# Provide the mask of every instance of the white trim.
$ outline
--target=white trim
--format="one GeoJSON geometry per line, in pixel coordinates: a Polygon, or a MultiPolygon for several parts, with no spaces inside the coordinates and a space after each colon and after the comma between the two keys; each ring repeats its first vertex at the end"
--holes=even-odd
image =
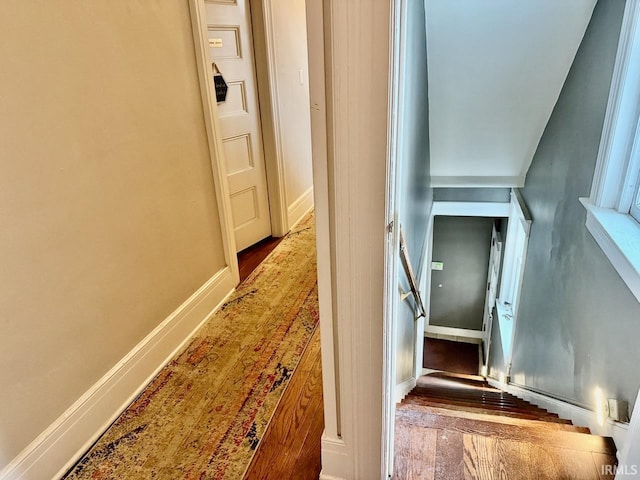
{"type": "Polygon", "coordinates": [[[436,176],[431,176],[431,186],[434,188],[458,188],[467,187],[471,188],[482,187],[493,188],[516,187],[524,187],[525,181],[525,175],[497,177],[477,176],[436,176]]]}
{"type": "Polygon", "coordinates": [[[629,469],[634,466],[638,469],[640,466],[640,390],[636,398],[635,404],[630,421],[626,440],[624,446],[618,446],[618,456],[620,465],[629,469]]]}
{"type": "Polygon", "coordinates": [[[464,329],[460,328],[448,327],[432,325],[425,325],[425,333],[440,335],[444,335],[454,337],[458,337],[478,339],[482,339],[483,335],[483,332],[479,330],[464,329]]]}
{"type": "Polygon", "coordinates": [[[268,189],[272,235],[276,237],[284,236],[291,228],[289,221],[287,202],[284,159],[280,109],[280,96],[277,73],[277,63],[275,43],[275,27],[273,17],[272,0],[249,0],[251,8],[257,78],[258,82],[259,98],[268,189]]]}
{"type": "Polygon", "coordinates": [[[322,474],[322,470],[319,477],[319,480],[346,480],[346,478],[344,477],[339,477],[322,474]]]}
{"type": "Polygon", "coordinates": [[[613,438],[619,452],[622,450],[626,444],[628,433],[628,425],[607,419],[603,425],[600,425],[597,414],[592,411],[512,384],[507,384],[487,377],[488,383],[492,386],[522,399],[558,415],[562,418],[567,419],[578,426],[583,426],[589,428],[593,434],[603,436],[608,436],[613,438]]]}
{"type": "Polygon", "coordinates": [[[586,198],[579,199],[587,210],[586,227],[634,296],[640,301],[640,224],[627,214],[623,214],[610,209],[596,207],[586,198]]]}
{"type": "Polygon", "coordinates": [[[314,198],[313,186],[306,191],[288,207],[288,221],[289,229],[291,229],[313,208],[314,198]]]}
{"type": "Polygon", "coordinates": [[[414,330],[415,345],[414,350],[415,354],[414,357],[413,376],[417,378],[421,375],[423,361],[424,349],[425,317],[420,317],[415,321],[414,330]]]}
{"type": "Polygon", "coordinates": [[[408,379],[395,386],[394,393],[394,401],[396,404],[401,402],[406,396],[416,385],[416,377],[412,377],[408,379]]]}
{"type": "Polygon", "coordinates": [[[628,214],[636,191],[640,166],[640,126],[639,121],[640,105],[640,84],[637,80],[640,76],[640,1],[626,2],[607,107],[593,180],[589,198],[579,199],[587,210],[586,227],[635,297],[640,300],[640,224],[628,214]]]}
{"type": "Polygon", "coordinates": [[[595,205],[605,208],[616,208],[624,175],[626,171],[633,135],[638,119],[638,102],[640,98],[640,83],[636,82],[640,75],[640,35],[638,31],[640,20],[640,1],[627,1],[625,7],[609,96],[591,191],[590,198],[595,205]]]}
{"type": "MultiPolygon", "coordinates": [[[[511,194],[511,214],[509,219],[504,247],[504,256],[503,269],[501,277],[499,294],[497,299],[498,303],[508,302],[512,307],[510,347],[514,345],[520,305],[520,299],[526,262],[531,221],[530,214],[518,190],[512,189],[511,194]]],[[[510,370],[512,351],[505,355],[505,362],[510,370]]]]}
{"type": "Polygon", "coordinates": [[[401,138],[404,103],[405,66],[406,48],[404,35],[407,9],[404,0],[390,1],[389,72],[387,137],[385,223],[395,225],[386,236],[384,260],[383,367],[382,417],[381,478],[389,478],[393,475],[395,440],[395,404],[398,393],[397,388],[398,323],[400,299],[398,293],[400,269],[400,225],[398,211],[399,202],[397,186],[401,159],[403,154],[401,138]]]}
{"type": "MultiPolygon", "coordinates": [[[[426,327],[429,323],[429,320],[431,308],[431,268],[433,252],[433,239],[434,215],[430,214],[427,232],[427,250],[423,264],[423,270],[421,273],[421,291],[423,298],[425,309],[427,313],[425,318],[422,318],[422,329],[423,333],[426,333],[426,327]]],[[[422,360],[420,357],[420,360],[416,359],[416,370],[415,375],[418,376],[422,368],[422,360]]],[[[418,338],[417,341],[422,343],[422,339],[418,338]]]]}
{"type": "Polygon", "coordinates": [[[193,335],[234,290],[235,282],[233,272],[226,266],[210,279],[150,333],[86,392],[0,472],[0,480],[24,480],[36,478],[59,478],[66,473],[122,412],[190,339],[193,335]]]}
{"type": "Polygon", "coordinates": [[[351,478],[348,472],[351,470],[351,454],[345,442],[340,439],[331,438],[323,434],[321,441],[321,449],[322,469],[319,478],[321,480],[344,480],[351,478]],[[326,473],[327,467],[332,473],[326,473]]]}
{"type": "Polygon", "coordinates": [[[321,333],[320,337],[321,349],[324,417],[324,431],[322,439],[323,452],[326,446],[331,452],[332,441],[339,441],[339,391],[336,355],[337,349],[336,331],[333,310],[333,297],[332,288],[333,276],[331,256],[332,252],[332,220],[330,212],[330,182],[327,152],[327,100],[325,80],[324,21],[324,6],[322,2],[306,2],[309,69],[309,89],[311,104],[312,159],[316,232],[316,247],[318,259],[324,259],[317,263],[318,290],[320,317],[319,321],[321,333]]]}
{"type": "Polygon", "coordinates": [[[432,216],[440,215],[441,216],[468,216],[491,217],[509,217],[511,212],[511,202],[459,202],[435,201],[433,203],[432,216]]]}
{"type": "Polygon", "coordinates": [[[206,8],[203,0],[189,0],[189,4],[196,61],[197,65],[202,103],[215,191],[222,236],[225,264],[230,267],[236,286],[239,282],[239,275],[236,245],[226,168],[218,118],[217,103],[213,97],[214,87],[210,67],[207,23],[206,22],[206,8]]]}
{"type": "Polygon", "coordinates": [[[327,123],[330,199],[333,241],[330,260],[334,269],[333,311],[337,344],[335,361],[338,367],[340,432],[347,456],[346,474],[333,472],[342,467],[334,465],[329,457],[322,459],[324,475],[375,480],[383,477],[387,467],[382,450],[383,407],[386,361],[383,350],[390,351],[385,332],[390,320],[386,316],[385,261],[387,252],[385,227],[387,220],[385,193],[389,163],[388,139],[389,105],[389,42],[392,10],[395,2],[372,2],[368,0],[325,0],[325,66],[327,70],[327,123]]]}

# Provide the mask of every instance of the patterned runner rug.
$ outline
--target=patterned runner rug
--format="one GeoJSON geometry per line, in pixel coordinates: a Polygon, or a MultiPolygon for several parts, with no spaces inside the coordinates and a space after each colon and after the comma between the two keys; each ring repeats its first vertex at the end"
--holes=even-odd
{"type": "Polygon", "coordinates": [[[280,398],[318,322],[314,220],[311,213],[283,240],[263,263],[241,284],[233,295],[204,325],[186,347],[158,375],[66,476],[67,480],[84,479],[240,479],[250,461],[280,398]]]}

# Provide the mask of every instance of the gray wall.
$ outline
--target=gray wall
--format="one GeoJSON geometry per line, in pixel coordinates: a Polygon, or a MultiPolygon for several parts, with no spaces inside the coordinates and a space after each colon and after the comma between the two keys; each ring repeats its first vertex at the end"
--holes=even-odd
{"type": "Polygon", "coordinates": [[[604,117],[624,5],[622,0],[598,1],[590,24],[538,148],[527,177],[523,195],[533,219],[514,348],[512,379],[519,384],[588,406],[594,404],[594,389],[599,386],[607,396],[628,400],[632,406],[640,383],[638,336],[640,325],[640,306],[585,228],[585,211],[578,201],[578,197],[589,195],[604,117]]]}
{"type": "MultiPolygon", "coordinates": [[[[416,275],[420,274],[422,265],[425,260],[427,233],[432,203],[432,190],[430,186],[428,85],[427,80],[427,60],[424,5],[422,1],[407,2],[407,20],[404,31],[407,56],[404,60],[405,64],[405,82],[401,87],[404,97],[399,141],[401,146],[399,189],[399,220],[404,230],[407,245],[416,275]]],[[[397,379],[398,383],[411,378],[413,370],[415,329],[414,313],[408,299],[400,304],[398,313],[397,362],[397,379]]],[[[401,268],[400,280],[404,290],[408,290],[405,275],[401,268]]]]}
{"type": "Polygon", "coordinates": [[[440,271],[434,269],[431,273],[431,310],[430,325],[477,330],[481,330],[483,317],[490,251],[493,219],[481,217],[454,217],[436,216],[434,224],[432,261],[443,262],[444,268],[440,271]]]}
{"type": "Polygon", "coordinates": [[[469,202],[510,202],[510,188],[434,188],[433,195],[434,201],[446,201],[469,202]]]}

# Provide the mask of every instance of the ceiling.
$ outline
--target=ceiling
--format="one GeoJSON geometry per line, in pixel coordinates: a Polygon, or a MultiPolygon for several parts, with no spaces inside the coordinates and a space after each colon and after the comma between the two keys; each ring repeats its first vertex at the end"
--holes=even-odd
{"type": "Polygon", "coordinates": [[[432,187],[494,186],[522,186],[536,148],[556,102],[591,16],[596,0],[425,0],[428,59],[430,139],[432,187]]]}

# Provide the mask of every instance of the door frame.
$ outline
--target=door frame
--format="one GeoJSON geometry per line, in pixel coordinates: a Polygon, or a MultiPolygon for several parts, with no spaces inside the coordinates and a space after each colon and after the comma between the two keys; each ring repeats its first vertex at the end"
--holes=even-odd
{"type": "Polygon", "coordinates": [[[280,94],[277,78],[277,70],[275,54],[275,27],[273,17],[272,0],[247,0],[251,11],[252,34],[254,45],[254,56],[263,141],[263,148],[267,180],[272,236],[281,237],[287,234],[290,228],[288,212],[288,203],[286,195],[283,144],[279,104],[280,94]]]}
{"type": "Polygon", "coordinates": [[[486,376],[488,366],[491,343],[491,339],[493,322],[493,315],[492,310],[498,300],[499,292],[496,285],[495,297],[493,301],[494,305],[490,308],[488,307],[490,296],[490,292],[492,276],[492,268],[495,262],[495,258],[496,250],[499,251],[498,268],[498,276],[496,282],[500,283],[501,268],[504,250],[504,243],[500,231],[496,230],[495,221],[492,230],[492,239],[489,263],[489,269],[487,277],[487,289],[485,297],[485,302],[483,316],[483,327],[482,331],[483,335],[484,349],[482,358],[484,363],[482,369],[483,374],[486,376]],[[500,244],[500,249],[495,248],[496,244],[500,244]]]}
{"type": "Polygon", "coordinates": [[[402,153],[401,136],[401,123],[403,106],[404,62],[406,51],[403,33],[406,19],[402,12],[406,12],[405,4],[406,0],[392,0],[390,8],[389,55],[389,79],[387,132],[385,221],[387,226],[387,232],[385,241],[383,319],[383,339],[382,452],[381,478],[392,478],[394,470],[395,432],[395,391],[397,380],[396,372],[397,342],[397,320],[400,301],[398,287],[400,268],[400,230],[398,206],[399,202],[399,191],[398,187],[400,163],[402,153]]]}
{"type": "MultiPolygon", "coordinates": [[[[511,202],[464,202],[442,201],[434,201],[430,220],[432,227],[430,231],[428,240],[431,246],[433,243],[434,226],[436,216],[462,216],[477,217],[500,218],[509,218],[511,215],[511,202]]],[[[466,336],[481,339],[482,333],[474,330],[468,330],[445,327],[437,327],[433,326],[433,333],[437,333],[455,336],[466,336]]],[[[433,260],[433,252],[431,247],[425,263],[427,270],[426,281],[429,286],[425,296],[427,305],[430,306],[431,302],[431,295],[432,273],[431,264],[433,260]]],[[[425,322],[424,334],[430,326],[430,317],[428,316],[425,322]]]]}
{"type": "Polygon", "coordinates": [[[225,263],[231,270],[236,286],[239,282],[239,271],[228,182],[226,164],[224,157],[221,132],[216,101],[213,97],[214,88],[213,77],[210,73],[210,62],[208,51],[206,12],[203,0],[189,0],[189,6],[201,97],[213,177],[216,200],[221,230],[225,263]]]}
{"type": "MultiPolygon", "coordinates": [[[[526,254],[526,245],[531,223],[531,217],[518,189],[512,188],[509,202],[450,202],[434,201],[431,217],[432,222],[438,216],[474,216],[496,218],[508,218],[509,223],[506,238],[502,238],[503,246],[503,267],[500,276],[500,289],[497,296],[497,303],[503,301],[508,287],[513,280],[518,285],[511,298],[517,309],[513,313],[513,322],[509,340],[512,345],[516,332],[517,318],[522,277],[524,274],[526,254]],[[517,248],[515,230],[516,226],[521,226],[525,232],[524,250],[517,248]],[[522,266],[518,279],[511,279],[513,266],[518,258],[523,255],[522,266]]],[[[468,330],[451,329],[451,335],[462,336],[467,332],[471,334],[476,331],[468,330]]],[[[431,296],[431,289],[426,294],[426,303],[430,306],[431,296]]],[[[431,250],[426,262],[430,267],[432,260],[431,250]]],[[[427,283],[431,285],[431,267],[429,269],[427,283]]],[[[433,241],[433,229],[432,227],[429,242],[433,241]]],[[[429,318],[426,319],[425,332],[429,324],[429,318]]],[[[441,333],[446,334],[446,327],[442,327],[441,333]]],[[[508,358],[509,364],[512,358],[508,358]]]]}
{"type": "MultiPolygon", "coordinates": [[[[290,228],[285,185],[285,172],[282,148],[282,135],[278,103],[279,97],[274,50],[275,35],[271,4],[271,0],[247,0],[251,14],[251,21],[260,120],[269,204],[269,213],[272,237],[281,237],[287,234],[290,228]]],[[[212,97],[213,85],[209,67],[206,12],[205,0],[189,0],[192,22],[192,26],[205,120],[206,120],[215,186],[224,238],[229,236],[228,228],[232,217],[230,201],[219,198],[222,191],[228,196],[228,184],[226,178],[226,165],[220,137],[217,104],[212,97]]],[[[227,249],[231,244],[235,248],[235,240],[230,244],[228,239],[224,242],[225,256],[229,265],[234,264],[237,271],[237,251],[230,255],[227,249]]]]}

